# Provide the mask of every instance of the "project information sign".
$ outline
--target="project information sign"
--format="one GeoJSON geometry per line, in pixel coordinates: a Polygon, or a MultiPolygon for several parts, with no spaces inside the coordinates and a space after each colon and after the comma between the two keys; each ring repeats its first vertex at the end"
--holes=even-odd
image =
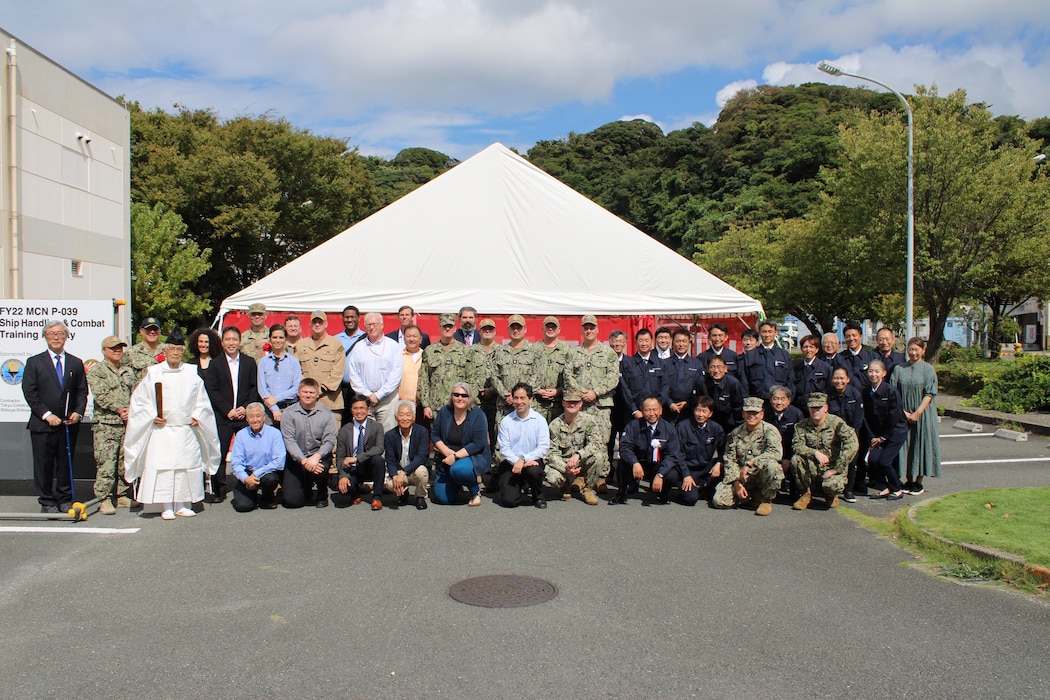
{"type": "MultiPolygon", "coordinates": [[[[30,411],[23,397],[21,383],[27,358],[45,351],[47,347],[43,332],[44,325],[53,320],[64,322],[70,334],[64,349],[84,361],[85,371],[102,359],[101,342],[107,336],[113,334],[113,300],[21,300],[0,300],[0,422],[27,422],[30,411]]],[[[85,419],[90,420],[93,402],[89,398],[85,419]]]]}

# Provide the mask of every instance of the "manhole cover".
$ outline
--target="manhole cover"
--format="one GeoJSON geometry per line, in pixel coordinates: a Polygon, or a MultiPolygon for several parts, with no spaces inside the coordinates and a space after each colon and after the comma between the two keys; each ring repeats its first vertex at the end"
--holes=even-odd
{"type": "Polygon", "coordinates": [[[464,580],[452,585],[449,590],[449,595],[454,599],[465,604],[493,608],[506,608],[530,606],[545,602],[556,596],[557,590],[554,584],[538,578],[514,575],[489,575],[464,580]]]}

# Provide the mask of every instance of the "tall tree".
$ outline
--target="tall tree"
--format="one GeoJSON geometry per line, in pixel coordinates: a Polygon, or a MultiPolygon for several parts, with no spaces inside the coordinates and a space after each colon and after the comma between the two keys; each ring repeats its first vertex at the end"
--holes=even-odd
{"type": "Polygon", "coordinates": [[[194,292],[191,287],[210,269],[210,249],[200,249],[196,243],[186,237],[187,228],[180,216],[160,203],[151,207],[137,202],[131,205],[131,222],[132,309],[138,318],[153,316],[168,320],[186,321],[194,319],[210,309],[211,300],[194,292]]]}
{"type": "MultiPolygon", "coordinates": [[[[1003,267],[1010,258],[1002,255],[1012,240],[1035,241],[1047,236],[1047,179],[1032,177],[1037,145],[1012,129],[1008,139],[983,106],[967,105],[965,91],[957,91],[944,98],[920,86],[913,100],[915,127],[915,283],[917,300],[930,316],[930,335],[926,358],[935,359],[943,341],[945,323],[959,301],[974,297],[992,276],[1019,273],[1003,267]]],[[[906,225],[905,126],[899,116],[873,114],[842,130],[843,162],[839,169],[826,172],[828,198],[818,211],[824,222],[844,238],[866,237],[881,249],[881,272],[887,289],[896,290],[904,287],[906,225]]],[[[1024,244],[1032,255],[1043,248],[1024,244]]]]}
{"type": "Polygon", "coordinates": [[[220,299],[252,283],[373,212],[377,205],[374,187],[361,158],[340,139],[316,136],[273,116],[241,117],[222,123],[212,111],[178,107],[173,115],[158,109],[147,113],[132,103],[132,194],[135,201],[166,204],[179,214],[187,225],[187,238],[214,251],[211,268],[194,286],[199,295],[220,299]]]}

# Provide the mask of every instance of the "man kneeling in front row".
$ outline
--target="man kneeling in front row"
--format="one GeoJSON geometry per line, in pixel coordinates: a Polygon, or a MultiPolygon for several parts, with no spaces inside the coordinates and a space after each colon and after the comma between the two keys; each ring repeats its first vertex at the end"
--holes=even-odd
{"type": "Polygon", "coordinates": [[[273,509],[277,507],[275,491],[281,479],[287,455],[281,431],[265,423],[265,409],[262,403],[255,402],[246,406],[246,420],[248,425],[235,435],[230,460],[231,470],[238,481],[233,491],[232,506],[236,512],[249,512],[256,508],[273,509]]]}
{"type": "Polygon", "coordinates": [[[397,404],[395,416],[398,427],[386,432],[384,439],[384,450],[387,469],[386,486],[398,496],[400,505],[408,505],[408,486],[414,486],[416,510],[422,510],[427,508],[429,473],[427,466],[429,459],[430,435],[428,430],[415,423],[416,405],[413,401],[403,400],[397,404]]]}
{"type": "Polygon", "coordinates": [[[782,445],[780,433],[774,426],[763,421],[763,399],[748,396],[743,403],[743,425],[738,426],[729,434],[724,459],[724,478],[717,486],[711,504],[714,508],[731,508],[749,501],[756,509],[756,515],[767,516],[772,513],[772,502],[778,492],[783,476],[780,460],[782,456],[782,445]]]}
{"type": "Polygon", "coordinates": [[[796,424],[792,443],[794,451],[791,465],[801,497],[791,506],[797,510],[805,510],[811,502],[811,488],[819,488],[830,509],[838,506],[838,497],[843,493],[846,483],[848,466],[858,451],[858,441],[855,431],[842,419],[829,413],[826,393],[814,392],[807,397],[809,417],[796,424]]]}
{"type": "Polygon", "coordinates": [[[561,490],[563,499],[571,498],[572,493],[578,493],[584,502],[590,505],[597,505],[599,501],[595,491],[602,473],[607,472],[608,463],[606,435],[593,416],[581,413],[583,404],[581,391],[574,389],[566,389],[562,401],[563,413],[549,424],[550,444],[545,465],[545,479],[548,484],[561,490]]]}

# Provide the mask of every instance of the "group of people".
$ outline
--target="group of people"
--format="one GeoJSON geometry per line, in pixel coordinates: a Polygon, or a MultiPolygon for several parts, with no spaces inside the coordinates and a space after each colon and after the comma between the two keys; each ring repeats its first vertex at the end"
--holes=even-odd
{"type": "Polygon", "coordinates": [[[386,492],[405,505],[481,503],[484,489],[502,506],[546,508],[549,495],[597,505],[605,492],[611,505],[627,504],[645,483],[656,503],[709,501],[717,509],[749,504],[763,516],[784,484],[796,509],[808,508],[814,495],[833,507],[876,489],[875,497],[895,500],[922,491],[924,476],[937,476],[936,374],[922,359],[923,341],[909,339],[906,359],[885,327],[877,335],[877,351],[862,347],[860,327],[847,325],[843,350],[835,334],[802,338],[800,363],[776,344],[777,327],[768,320],[742,334],[740,354],[727,347],[728,329],[717,322],[708,328],[708,348],[694,357],[692,336],[686,328],[640,329],[635,335],[636,353],[626,356],[626,333],[616,329],[601,343],[595,315],[581,317],[581,342],[573,346],[559,339],[560,319],[544,317],[542,340],[528,342],[524,316],[509,316],[506,343],[496,342],[496,324],[469,307],[439,317],[440,336],[433,342],[417,327],[411,306],[399,309],[399,328],[385,333],[382,314],[343,309],[343,332],[330,336],[325,312],[312,312],[305,336],[297,314],[267,327],[263,304],[249,307],[250,328],[197,329],[187,341],[177,328],[161,344],[159,320],[143,319],[141,342],[129,348],[115,335],[102,341],[103,360],[85,373],[80,361],[64,352],[66,328],[56,321],[44,328],[49,350],[28,361],[23,388],[30,407],[37,489],[45,513],[68,509],[70,475],[57,467],[59,454],[74,437],[91,387],[95,402],[96,496],[105,515],[135,502],[157,505],[164,519],[196,516],[198,502],[221,503],[230,495],[234,510],[350,506],[368,498],[372,510],[381,510],[386,492]],[[618,445],[619,469],[610,475],[618,445]],[[227,469],[235,479],[229,495],[227,469]]]}

